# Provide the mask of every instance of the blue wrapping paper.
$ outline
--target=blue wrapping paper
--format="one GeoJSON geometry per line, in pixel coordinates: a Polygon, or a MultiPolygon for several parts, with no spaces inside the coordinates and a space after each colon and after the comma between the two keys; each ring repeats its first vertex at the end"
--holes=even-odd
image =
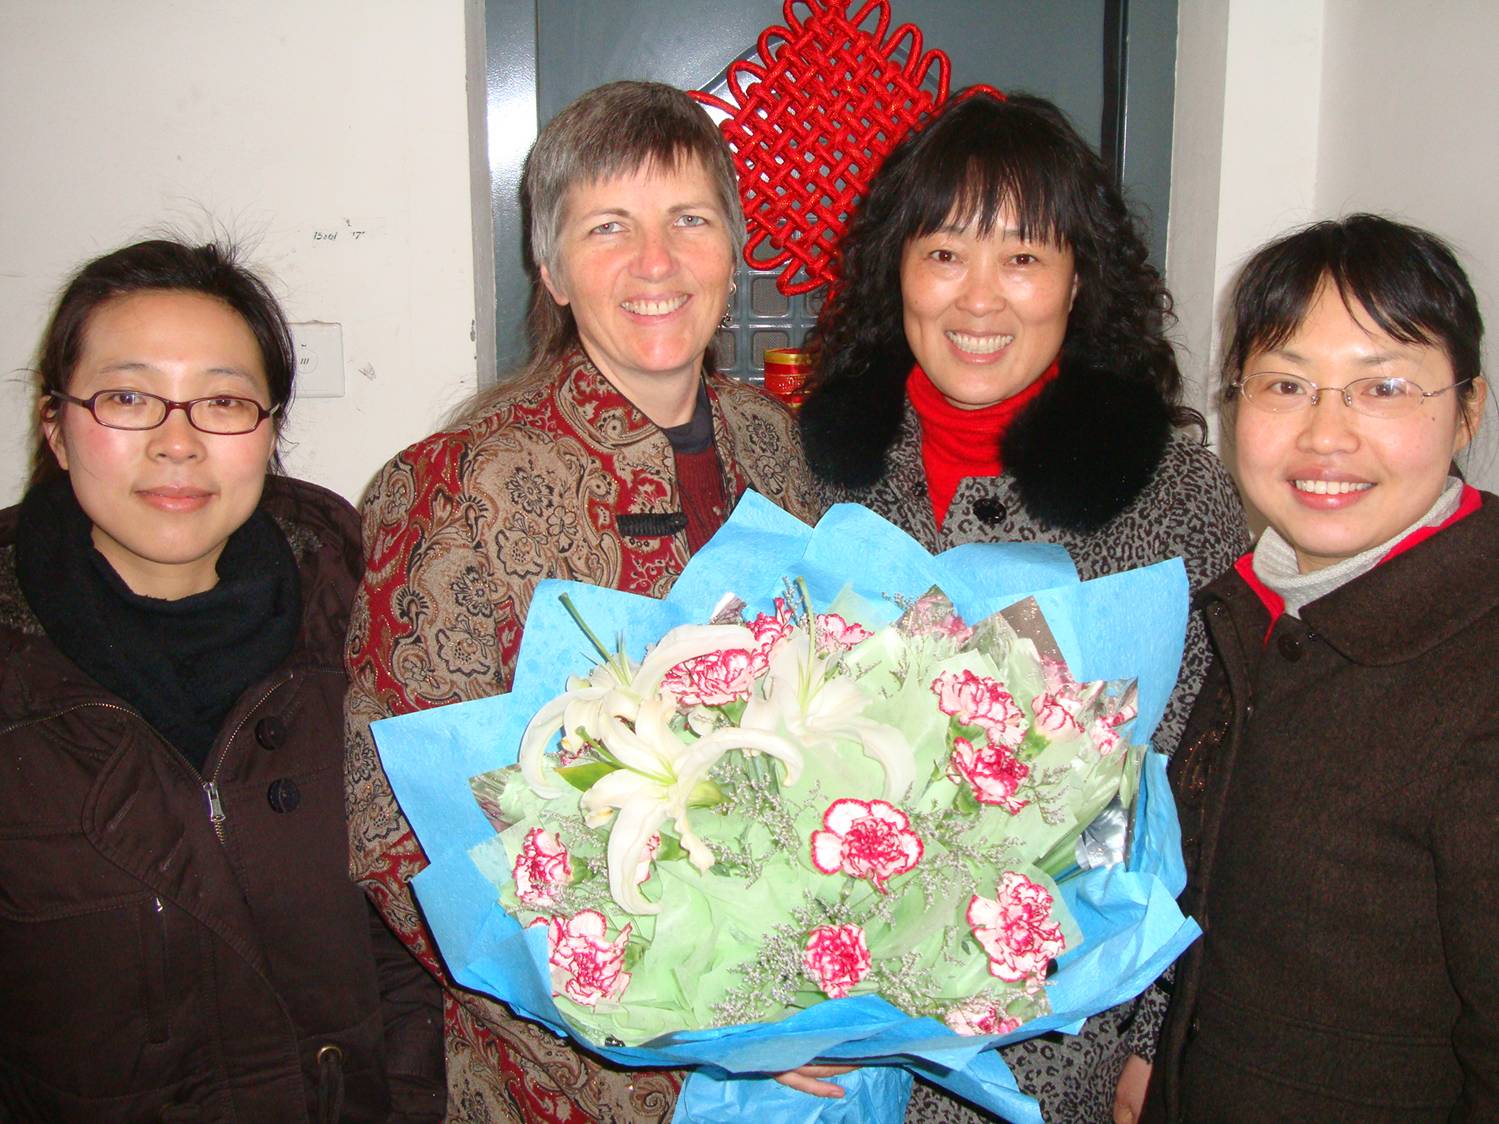
{"type": "MultiPolygon", "coordinates": [[[[499,906],[493,884],[508,877],[509,861],[469,787],[469,777],[514,763],[525,724],[575,674],[586,673],[596,656],[558,598],[565,593],[606,643],[619,635],[633,658],[677,624],[706,621],[725,593],[734,592],[754,610],[769,608],[787,576],[804,578],[814,601],[826,604],[847,587],[898,616],[891,593],[915,596],[939,585],[966,620],[975,621],[1034,594],[1077,680],[1135,678],[1139,711],[1130,740],[1144,742],[1160,719],[1179,667],[1188,611],[1186,572],[1178,559],[1083,584],[1061,547],[1033,544],[970,544],[934,557],[898,528],[860,506],[836,505],[813,529],[749,492],[723,528],[695,555],[665,601],[571,582],[543,581],[533,597],[510,694],[379,721],[372,728],[389,781],[431,863],[412,884],[452,976],[460,985],[498,997],[523,1016],[568,1033],[553,1001],[543,932],[525,930],[499,906]]],[[[1139,994],[1200,932],[1174,903],[1185,882],[1174,805],[1166,785],[1164,758],[1148,753],[1136,810],[1134,842],[1128,864],[1069,876],[1059,886],[1086,939],[1063,956],[1047,985],[1054,1011],[1006,1037],[959,1037],[934,1020],[911,1018],[874,995],[829,1000],[775,1023],[678,1033],[647,1046],[608,1048],[579,1039],[590,1050],[624,1067],[692,1067],[677,1108],[676,1120],[729,1121],[766,1115],[785,1121],[900,1121],[910,1086],[910,1070],[1015,1121],[1040,1121],[1034,1101],[1022,1095],[993,1046],[1052,1029],[1074,1030],[1085,1017],[1139,994]],[[866,1067],[837,1080],[847,1091],[842,1100],[823,1100],[789,1090],[765,1077],[817,1058],[862,1060],[866,1067]]]]}

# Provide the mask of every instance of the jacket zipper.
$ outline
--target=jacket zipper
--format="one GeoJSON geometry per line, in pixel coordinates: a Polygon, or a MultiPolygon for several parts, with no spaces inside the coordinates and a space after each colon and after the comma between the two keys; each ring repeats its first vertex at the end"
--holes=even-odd
{"type": "MultiPolygon", "coordinates": [[[[208,803],[210,823],[221,845],[226,843],[225,816],[216,780],[223,763],[223,756],[221,752],[212,772],[202,784],[208,803]]],[[[248,720],[274,692],[294,678],[295,672],[288,672],[285,676],[272,683],[251,706],[245,710],[230,735],[221,744],[226,748],[232,744],[248,720]]]]}
{"type": "Polygon", "coordinates": [[[218,788],[214,780],[210,779],[203,782],[203,787],[207,797],[209,812],[209,818],[216,836],[222,845],[226,842],[224,827],[225,817],[218,788]]]}
{"type": "MultiPolygon", "coordinates": [[[[221,845],[226,843],[225,816],[216,779],[223,762],[221,753],[213,771],[208,778],[200,782],[206,797],[210,823],[221,845]]],[[[230,735],[221,743],[225,748],[234,741],[252,714],[278,689],[295,678],[295,671],[288,671],[285,675],[269,685],[251,707],[245,710],[230,735]]],[[[99,701],[74,704],[46,717],[53,718],[87,707],[96,707],[117,711],[145,722],[144,717],[136,710],[113,703],[99,701]]],[[[191,770],[191,765],[178,749],[162,740],[169,750],[191,770]]],[[[0,729],[2,733],[39,719],[28,719],[0,729]]]]}

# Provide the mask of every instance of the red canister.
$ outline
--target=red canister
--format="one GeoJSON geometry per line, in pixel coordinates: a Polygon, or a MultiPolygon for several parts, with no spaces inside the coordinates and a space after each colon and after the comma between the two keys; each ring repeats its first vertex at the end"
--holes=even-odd
{"type": "Polygon", "coordinates": [[[810,355],[805,349],[797,348],[766,349],[764,356],[764,386],[767,392],[793,410],[799,409],[806,396],[806,384],[811,371],[810,355]]]}

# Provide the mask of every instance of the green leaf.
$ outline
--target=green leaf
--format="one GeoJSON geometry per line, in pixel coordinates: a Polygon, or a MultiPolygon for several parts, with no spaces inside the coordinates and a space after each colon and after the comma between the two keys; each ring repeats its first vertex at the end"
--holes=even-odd
{"type": "Polygon", "coordinates": [[[971,787],[966,783],[959,786],[953,804],[955,810],[968,814],[975,814],[981,810],[981,806],[973,794],[971,787]]]}
{"type": "Polygon", "coordinates": [[[734,700],[717,707],[732,724],[738,727],[749,700],[734,700]]]}
{"type": "Polygon", "coordinates": [[[955,717],[949,716],[949,743],[956,737],[962,737],[972,743],[976,743],[987,737],[983,727],[964,724],[955,717]]]}
{"type": "Polygon", "coordinates": [[[579,791],[586,792],[603,777],[619,769],[618,765],[607,762],[590,762],[582,764],[556,768],[557,774],[579,791]]]}
{"type": "Polygon", "coordinates": [[[660,846],[654,859],[657,863],[683,860],[687,858],[687,851],[682,846],[677,838],[664,832],[660,832],[660,846]]]}
{"type": "Polygon", "coordinates": [[[1038,757],[1050,744],[1050,739],[1041,734],[1032,726],[1028,731],[1017,748],[1016,755],[1022,760],[1029,760],[1038,757]]]}

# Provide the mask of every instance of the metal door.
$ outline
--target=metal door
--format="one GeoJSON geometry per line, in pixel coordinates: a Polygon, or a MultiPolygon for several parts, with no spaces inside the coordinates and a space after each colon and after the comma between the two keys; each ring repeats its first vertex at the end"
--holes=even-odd
{"type": "MultiPolygon", "coordinates": [[[[521,164],[537,129],[577,95],[604,82],[625,78],[649,78],[685,88],[710,89],[731,61],[750,54],[762,29],[783,22],[783,0],[484,0],[487,65],[487,133],[495,257],[496,352],[501,373],[524,356],[523,325],[527,293],[517,191],[521,164]]],[[[890,0],[891,26],[910,21],[922,30],[925,46],[949,54],[951,89],[979,83],[1042,95],[1056,102],[1113,166],[1146,224],[1153,261],[1164,264],[1175,65],[1176,0],[890,0]]],[[[782,297],[770,277],[742,268],[732,334],[728,372],[757,381],[764,347],[795,344],[816,310],[816,301],[782,297]]]]}

